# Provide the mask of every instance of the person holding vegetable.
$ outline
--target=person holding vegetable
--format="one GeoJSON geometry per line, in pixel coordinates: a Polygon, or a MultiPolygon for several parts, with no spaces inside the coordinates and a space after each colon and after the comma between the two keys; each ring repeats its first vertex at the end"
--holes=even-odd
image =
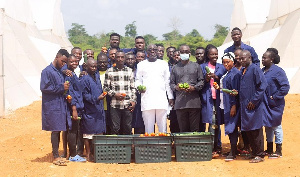
{"type": "Polygon", "coordinates": [[[248,50],[243,50],[240,54],[241,63],[243,67],[241,71],[242,73],[240,84],[239,94],[241,115],[241,130],[246,131],[250,144],[252,151],[252,155],[250,163],[254,163],[263,162],[264,152],[263,130],[262,130],[264,115],[265,104],[263,103],[263,99],[266,88],[268,84],[261,69],[256,65],[252,63],[252,59],[251,54],[248,50]]]}
{"type": "Polygon", "coordinates": [[[285,102],[284,98],[288,93],[290,87],[288,79],[284,70],[276,65],[280,62],[280,57],[276,48],[268,48],[266,52],[263,55],[262,59],[262,63],[264,67],[263,69],[264,75],[267,81],[268,85],[264,95],[265,99],[264,100],[266,104],[265,115],[264,123],[267,141],[267,152],[270,158],[275,158],[282,157],[282,149],[283,133],[281,124],[282,120],[283,110],[284,112],[285,102]],[[276,150],[273,154],[273,140],[275,134],[275,138],[276,150]]]}
{"type": "Polygon", "coordinates": [[[221,111],[224,115],[225,131],[225,135],[229,135],[229,137],[231,148],[229,155],[226,157],[225,161],[231,161],[236,159],[237,151],[238,131],[238,127],[240,123],[239,105],[239,101],[238,97],[229,95],[232,94],[237,94],[237,90],[239,90],[239,87],[241,75],[240,71],[234,67],[234,61],[235,55],[231,52],[224,54],[222,58],[222,62],[227,71],[227,73],[222,76],[220,80],[220,87],[217,83],[213,84],[215,89],[220,89],[220,105],[221,111]]]}
{"type": "MultiPolygon", "coordinates": [[[[199,131],[200,120],[201,114],[201,102],[199,92],[202,88],[204,84],[204,79],[201,67],[196,63],[189,60],[191,54],[189,46],[185,45],[180,45],[180,58],[181,58],[180,62],[175,65],[171,71],[170,84],[171,89],[175,92],[176,96],[174,109],[176,110],[176,113],[180,130],[180,132],[195,132],[199,131]]],[[[204,129],[200,131],[205,131],[204,129]]]]}
{"type": "Polygon", "coordinates": [[[205,56],[206,62],[201,65],[202,71],[205,78],[205,84],[201,91],[202,115],[202,123],[209,123],[209,131],[214,133],[214,140],[213,157],[218,157],[222,150],[221,134],[219,125],[223,124],[223,120],[220,108],[219,109],[220,101],[220,91],[215,89],[212,84],[215,82],[219,84],[220,79],[226,72],[226,70],[222,64],[217,63],[218,57],[218,51],[216,47],[210,44],[205,48],[205,56]]]}

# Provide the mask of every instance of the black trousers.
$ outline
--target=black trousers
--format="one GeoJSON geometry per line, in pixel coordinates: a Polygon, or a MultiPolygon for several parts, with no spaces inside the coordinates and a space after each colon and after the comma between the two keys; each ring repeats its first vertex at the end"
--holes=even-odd
{"type": "Polygon", "coordinates": [[[238,128],[236,127],[232,133],[228,134],[230,142],[230,144],[235,145],[237,145],[238,139],[238,128]]]}
{"type": "Polygon", "coordinates": [[[132,132],[132,124],[131,126],[132,120],[132,112],[130,112],[127,108],[123,109],[112,108],[111,106],[110,110],[111,122],[112,120],[111,129],[111,134],[120,134],[120,129],[122,130],[121,133],[124,135],[130,135],[132,132]]]}
{"type": "Polygon", "coordinates": [[[187,108],[185,109],[177,109],[176,112],[179,126],[180,130],[180,132],[198,132],[199,130],[200,115],[201,113],[200,108],[187,108]]]}
{"type": "Polygon", "coordinates": [[[51,140],[52,148],[52,152],[54,159],[59,157],[58,148],[59,150],[60,135],[60,131],[52,131],[51,134],[51,140]]]}
{"type": "Polygon", "coordinates": [[[258,129],[249,131],[246,131],[247,136],[252,150],[252,154],[253,156],[257,156],[264,157],[264,146],[263,133],[263,129],[262,128],[258,129]]]}
{"type": "Polygon", "coordinates": [[[180,131],[180,130],[177,118],[176,111],[177,110],[171,110],[169,114],[170,125],[169,125],[171,133],[179,133],[180,131]]]}

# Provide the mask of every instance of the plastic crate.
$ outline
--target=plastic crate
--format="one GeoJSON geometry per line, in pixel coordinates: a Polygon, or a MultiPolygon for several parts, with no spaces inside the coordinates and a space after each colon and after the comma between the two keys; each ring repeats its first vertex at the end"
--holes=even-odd
{"type": "Polygon", "coordinates": [[[151,163],[166,162],[170,162],[171,160],[171,155],[172,137],[170,136],[165,136],[145,137],[139,137],[135,136],[133,142],[134,142],[135,156],[135,162],[138,163],[151,163]]]}
{"type": "Polygon", "coordinates": [[[173,136],[175,148],[176,154],[175,152],[176,161],[181,162],[202,161],[210,161],[212,158],[213,137],[214,136],[206,132],[202,134],[204,135],[191,135],[191,133],[178,133],[172,134],[173,136]]]}
{"type": "Polygon", "coordinates": [[[132,139],[133,139],[131,135],[95,135],[94,137],[93,135],[94,153],[94,157],[95,163],[130,163],[131,161],[131,155],[132,139]]]}

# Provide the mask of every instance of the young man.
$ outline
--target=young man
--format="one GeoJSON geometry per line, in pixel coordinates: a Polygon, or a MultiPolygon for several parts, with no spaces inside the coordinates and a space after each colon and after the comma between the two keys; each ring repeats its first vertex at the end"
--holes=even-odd
{"type": "Polygon", "coordinates": [[[112,67],[115,63],[115,58],[117,50],[116,48],[113,48],[109,50],[108,55],[108,68],[112,67]]]}
{"type": "Polygon", "coordinates": [[[255,65],[260,66],[260,59],[259,61],[258,56],[253,47],[250,46],[245,44],[241,41],[242,35],[242,31],[237,27],[236,27],[232,29],[231,33],[231,37],[234,43],[233,44],[233,45],[224,50],[224,53],[232,52],[233,54],[235,51],[235,49],[240,48],[244,50],[248,50],[251,54],[252,58],[252,63],[257,64],[255,65]]]}
{"type": "Polygon", "coordinates": [[[157,54],[157,58],[163,60],[164,52],[164,46],[161,44],[157,44],[158,51],[157,54]]]}
{"type": "Polygon", "coordinates": [[[190,56],[190,50],[189,46],[185,45],[180,45],[180,53],[181,61],[173,67],[171,74],[170,85],[171,89],[176,93],[175,108],[180,129],[181,132],[195,132],[199,131],[199,127],[201,114],[201,104],[199,92],[202,88],[204,84],[204,79],[202,71],[200,65],[196,63],[189,60],[190,56]],[[190,85],[186,88],[181,88],[179,85],[184,83],[188,83],[190,85]]]}
{"type": "Polygon", "coordinates": [[[166,120],[168,107],[174,105],[173,95],[169,85],[170,81],[170,75],[168,66],[166,62],[162,60],[157,60],[157,45],[150,44],[147,49],[148,59],[141,62],[137,65],[136,86],[144,85],[147,89],[141,93],[141,108],[144,122],[145,126],[145,130],[148,134],[154,132],[155,119],[157,122],[159,132],[166,132],[167,129],[166,124],[166,120]],[[167,102],[169,98],[169,103],[167,102]]]}
{"type": "Polygon", "coordinates": [[[108,69],[105,75],[104,90],[108,92],[108,94],[111,98],[110,110],[110,114],[112,122],[111,129],[111,134],[119,134],[122,128],[122,134],[126,135],[130,135],[132,130],[131,121],[132,123],[132,113],[134,109],[136,100],[136,92],[134,84],[134,75],[132,71],[129,67],[125,66],[125,53],[119,49],[116,54],[116,66],[108,69]]]}
{"type": "Polygon", "coordinates": [[[261,69],[256,65],[252,63],[252,59],[251,54],[248,50],[243,50],[240,54],[241,63],[244,68],[241,70],[242,74],[240,84],[239,96],[240,100],[241,116],[241,130],[246,132],[249,139],[253,158],[249,163],[253,163],[264,162],[264,151],[263,129],[262,131],[264,115],[263,112],[265,108],[263,101],[264,93],[266,88],[268,84],[261,69]]]}
{"type": "Polygon", "coordinates": [[[83,53],[84,55],[87,54],[87,58],[91,57],[94,58],[94,51],[91,49],[86,49],[83,53]]]}
{"type": "Polygon", "coordinates": [[[126,66],[127,66],[132,69],[132,70],[135,74],[136,68],[136,58],[134,54],[130,52],[130,53],[125,54],[125,62],[126,66]]]}
{"type": "Polygon", "coordinates": [[[68,117],[67,108],[66,96],[64,93],[69,90],[70,83],[65,82],[61,69],[66,63],[69,56],[69,53],[64,49],[60,49],[57,54],[53,62],[49,65],[42,71],[41,76],[40,89],[42,93],[42,129],[47,131],[51,131],[51,135],[52,151],[54,159],[53,163],[57,165],[66,165],[65,161],[59,157],[58,149],[59,147],[60,131],[67,131],[67,123],[70,128],[71,126],[71,121],[69,115],[68,117]]]}
{"type": "Polygon", "coordinates": [[[93,161],[93,151],[89,148],[92,147],[92,139],[93,135],[98,134],[102,134],[106,132],[105,114],[103,104],[103,100],[105,96],[103,93],[102,88],[101,82],[99,76],[97,72],[97,62],[93,59],[87,59],[87,75],[82,76],[81,80],[83,87],[83,93],[84,111],[82,121],[81,123],[83,136],[87,154],[88,161],[93,161]]]}
{"type": "Polygon", "coordinates": [[[205,49],[202,47],[197,47],[195,53],[195,57],[197,61],[198,64],[200,65],[204,63],[205,61],[205,56],[204,58],[205,53],[205,49]]]}
{"type": "Polygon", "coordinates": [[[138,51],[136,54],[136,63],[138,63],[144,60],[146,55],[145,52],[141,51],[138,51]]]}

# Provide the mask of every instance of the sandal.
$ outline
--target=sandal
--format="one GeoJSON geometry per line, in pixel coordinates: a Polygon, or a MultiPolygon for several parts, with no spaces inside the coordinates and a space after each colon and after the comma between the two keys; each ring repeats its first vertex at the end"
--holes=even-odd
{"type": "Polygon", "coordinates": [[[249,163],[257,163],[265,161],[263,160],[265,159],[258,156],[256,156],[256,157],[250,160],[249,163]]]}
{"type": "Polygon", "coordinates": [[[60,166],[67,166],[66,161],[62,160],[56,160],[58,161],[53,161],[53,164],[60,166]]]}
{"type": "Polygon", "coordinates": [[[78,155],[77,155],[73,157],[71,157],[70,156],[69,161],[76,162],[86,162],[86,159],[78,155]]]}
{"type": "Polygon", "coordinates": [[[268,158],[271,159],[276,159],[281,157],[279,154],[273,153],[271,154],[270,154],[268,158]]]}

